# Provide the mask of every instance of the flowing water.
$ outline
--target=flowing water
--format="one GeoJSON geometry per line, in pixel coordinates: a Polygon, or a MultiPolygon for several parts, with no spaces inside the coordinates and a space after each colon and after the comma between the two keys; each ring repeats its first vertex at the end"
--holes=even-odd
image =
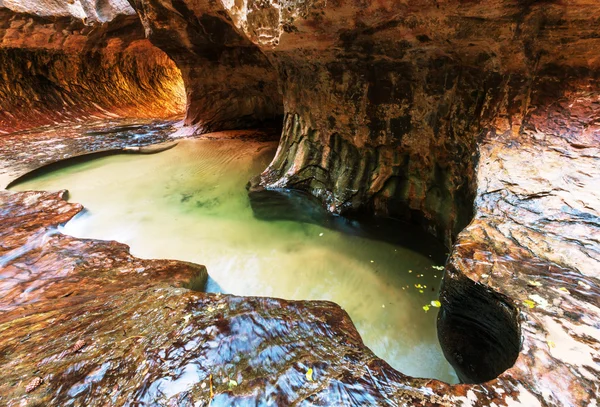
{"type": "Polygon", "coordinates": [[[16,184],[12,190],[70,190],[70,201],[82,203],[87,209],[65,225],[61,231],[77,237],[116,240],[130,245],[132,254],[145,258],[172,258],[207,265],[210,277],[208,291],[248,296],[269,296],[295,300],[330,300],[340,305],[348,312],[367,346],[398,370],[415,377],[429,377],[456,383],[456,376],[443,356],[437,340],[435,323],[437,310],[431,303],[437,299],[442,273],[435,268],[443,261],[443,248],[405,225],[386,221],[361,223],[332,217],[321,212],[320,206],[296,194],[254,194],[251,202],[245,187],[247,181],[267,167],[275,152],[276,143],[238,140],[182,140],[176,148],[154,155],[117,155],[99,158],[62,167],[16,184]]]}

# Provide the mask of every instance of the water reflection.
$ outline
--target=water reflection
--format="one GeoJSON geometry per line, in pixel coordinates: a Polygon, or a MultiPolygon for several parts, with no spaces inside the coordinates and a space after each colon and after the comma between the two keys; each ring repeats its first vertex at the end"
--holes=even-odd
{"type": "Polygon", "coordinates": [[[436,299],[441,277],[433,267],[443,262],[443,248],[431,241],[419,231],[385,220],[358,222],[331,216],[317,204],[294,192],[252,194],[249,199],[245,186],[248,180],[266,167],[274,154],[276,143],[238,140],[185,140],[173,149],[151,156],[116,155],[79,163],[31,179],[14,187],[19,190],[36,189],[55,190],[67,188],[73,201],[82,203],[88,210],[65,225],[63,232],[79,237],[116,240],[129,244],[135,256],[150,258],[172,258],[206,264],[210,275],[209,286],[210,291],[249,296],[267,296],[291,299],[321,299],[337,302],[349,313],[367,345],[379,356],[404,373],[419,377],[433,377],[454,383],[455,377],[439,348],[435,326],[436,308],[425,313],[423,306],[436,299]]]}

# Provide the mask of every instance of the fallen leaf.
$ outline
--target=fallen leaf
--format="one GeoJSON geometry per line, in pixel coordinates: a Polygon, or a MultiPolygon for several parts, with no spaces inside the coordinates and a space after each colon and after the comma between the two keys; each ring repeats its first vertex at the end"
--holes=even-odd
{"type": "Polygon", "coordinates": [[[312,382],[313,380],[313,369],[311,368],[309,368],[306,373],[306,375],[305,375],[307,380],[312,382]]]}
{"type": "Polygon", "coordinates": [[[542,285],[541,283],[537,281],[530,280],[527,282],[528,286],[534,287],[538,287],[542,285]]]}
{"type": "Polygon", "coordinates": [[[569,290],[564,287],[560,287],[558,290],[562,292],[564,292],[568,294],[570,294],[569,290]]]}
{"type": "Polygon", "coordinates": [[[232,389],[234,387],[238,386],[238,385],[237,381],[230,379],[228,383],[229,390],[230,389],[232,389]]]}
{"type": "Polygon", "coordinates": [[[425,312],[429,311],[430,307],[429,305],[425,305],[422,307],[425,312]]]}
{"type": "Polygon", "coordinates": [[[432,268],[440,271],[444,270],[444,266],[432,266],[432,268]]]}
{"type": "Polygon", "coordinates": [[[539,306],[543,308],[548,306],[549,304],[547,300],[540,296],[536,294],[532,294],[534,295],[529,295],[529,298],[534,301],[539,306]]]}
{"type": "Polygon", "coordinates": [[[534,308],[535,306],[535,302],[530,300],[525,300],[522,302],[530,308],[534,308]]]}
{"type": "Polygon", "coordinates": [[[441,307],[441,302],[436,300],[432,300],[434,301],[431,301],[431,305],[434,307],[438,308],[441,307]]]}

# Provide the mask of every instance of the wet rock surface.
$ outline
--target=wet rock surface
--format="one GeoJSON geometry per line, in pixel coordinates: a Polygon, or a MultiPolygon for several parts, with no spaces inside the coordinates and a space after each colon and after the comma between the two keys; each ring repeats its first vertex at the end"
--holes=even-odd
{"type": "MultiPolygon", "coordinates": [[[[176,261],[142,260],[131,257],[126,246],[118,243],[76,239],[56,233],[55,227],[83,209],[78,205],[64,202],[62,193],[2,193],[2,256],[2,307],[0,335],[2,365],[11,367],[0,383],[3,404],[14,405],[128,405],[135,401],[153,405],[339,405],[481,405],[586,405],[595,401],[597,354],[598,288],[595,276],[579,272],[573,264],[558,264],[537,256],[513,239],[522,228],[489,211],[506,201],[495,199],[480,207],[477,218],[460,235],[447,268],[442,296],[443,312],[440,322],[440,338],[449,359],[455,363],[464,381],[492,380],[484,384],[447,385],[441,382],[404,376],[366,349],[346,313],[333,303],[310,301],[297,302],[207,294],[182,287],[205,272],[202,267],[176,261]]],[[[502,142],[483,150],[496,158],[484,161],[508,169],[518,153],[498,160],[511,144],[502,142]]],[[[15,144],[29,147],[27,153],[36,156],[35,145],[47,152],[49,144],[15,144]]],[[[498,171],[487,172],[481,165],[481,179],[497,180],[498,171]]],[[[482,181],[481,202],[495,190],[482,181]]],[[[514,178],[500,194],[515,190],[514,178]]],[[[593,192],[584,205],[590,206],[596,203],[593,192]]],[[[531,150],[521,150],[532,166],[531,150]]],[[[75,138],[59,140],[66,144],[81,142],[75,138]]],[[[593,241],[595,233],[591,228],[585,235],[593,241]]],[[[14,149],[2,159],[21,153],[14,149]]],[[[516,161],[524,172],[523,160],[516,161]]]]}
{"type": "MultiPolygon", "coordinates": [[[[47,8],[52,17],[5,0],[2,4],[3,72],[40,72],[48,57],[12,58],[40,34],[45,41],[56,31],[56,47],[89,58],[69,41],[93,36],[74,18],[93,17],[98,21],[127,21],[147,47],[132,13],[138,11],[145,35],[177,63],[188,86],[187,123],[203,131],[259,123],[282,112],[274,94],[275,80],[283,98],[284,128],[278,156],[259,181],[263,188],[299,188],[316,195],[332,212],[375,212],[416,220],[453,247],[444,278],[439,325],[440,344],[466,384],[453,386],[404,376],[366,350],[346,314],[334,304],[216,296],[190,291],[179,286],[199,273],[200,267],[181,263],[133,259],[122,244],[78,240],[57,234],[53,228],[82,209],[53,194],[2,194],[2,260],[0,344],[1,365],[11,367],[0,381],[1,402],[10,405],[133,405],[136,401],[159,405],[297,405],[596,406],[600,370],[600,205],[598,63],[600,5],[590,2],[394,2],[224,2],[136,0],[130,4],[86,2],[47,8]],[[107,11],[115,8],[128,17],[117,18],[107,11]],[[57,24],[71,24],[58,34],[57,24]]],[[[40,165],[86,152],[136,145],[135,137],[102,134],[57,137],[25,132],[0,136],[2,185],[40,165]]],[[[2,125],[4,132],[31,126],[10,116],[15,111],[50,117],[38,104],[29,110],[18,103],[19,91],[4,89],[2,125]]],[[[38,83],[67,83],[53,78],[61,68],[27,76],[18,89],[38,89],[38,83]]],[[[24,90],[24,100],[38,100],[36,91],[24,90]]],[[[141,143],[169,140],[157,134],[141,143]]],[[[49,103],[51,109],[64,104],[59,98],[49,103]]]]}
{"type": "Polygon", "coordinates": [[[0,134],[42,125],[85,118],[147,117],[154,118],[168,118],[175,115],[182,115],[185,109],[185,97],[181,73],[165,53],[151,44],[144,36],[144,30],[138,16],[125,0],[95,2],[83,1],[5,1],[0,4],[0,134]]]}
{"type": "Polygon", "coordinates": [[[168,147],[171,143],[177,141],[172,136],[178,128],[177,122],[171,121],[144,120],[139,119],[92,120],[82,124],[65,124],[61,126],[45,126],[8,134],[3,136],[0,145],[0,187],[5,188],[12,182],[25,175],[41,168],[63,160],[94,154],[135,153],[151,153],[161,146],[168,147]],[[155,146],[150,150],[143,148],[148,146],[155,146]]]}

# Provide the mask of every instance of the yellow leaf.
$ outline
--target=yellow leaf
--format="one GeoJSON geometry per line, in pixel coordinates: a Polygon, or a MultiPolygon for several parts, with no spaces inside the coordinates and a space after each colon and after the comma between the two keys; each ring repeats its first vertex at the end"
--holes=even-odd
{"type": "Polygon", "coordinates": [[[238,386],[238,385],[237,381],[230,379],[228,383],[229,390],[230,389],[232,389],[234,387],[238,386]]]}
{"type": "Polygon", "coordinates": [[[535,306],[535,302],[530,300],[525,300],[522,302],[530,308],[534,308],[535,306]]]}
{"type": "Polygon", "coordinates": [[[441,303],[439,301],[435,300],[433,301],[431,301],[431,305],[434,307],[438,308],[441,307],[441,303]]]}
{"type": "Polygon", "coordinates": [[[310,367],[306,373],[306,378],[307,380],[312,382],[313,380],[313,369],[311,368],[310,367]]]}
{"type": "Polygon", "coordinates": [[[422,307],[425,312],[429,311],[430,307],[429,305],[425,305],[422,307]]]}
{"type": "Polygon", "coordinates": [[[549,340],[548,339],[547,343],[550,348],[555,348],[556,346],[556,345],[553,341],[549,340]]]}
{"type": "Polygon", "coordinates": [[[557,290],[570,294],[569,290],[564,287],[561,287],[557,290]]]}
{"type": "Polygon", "coordinates": [[[529,280],[527,284],[530,286],[534,287],[538,287],[542,285],[541,283],[537,281],[529,280]]]}

